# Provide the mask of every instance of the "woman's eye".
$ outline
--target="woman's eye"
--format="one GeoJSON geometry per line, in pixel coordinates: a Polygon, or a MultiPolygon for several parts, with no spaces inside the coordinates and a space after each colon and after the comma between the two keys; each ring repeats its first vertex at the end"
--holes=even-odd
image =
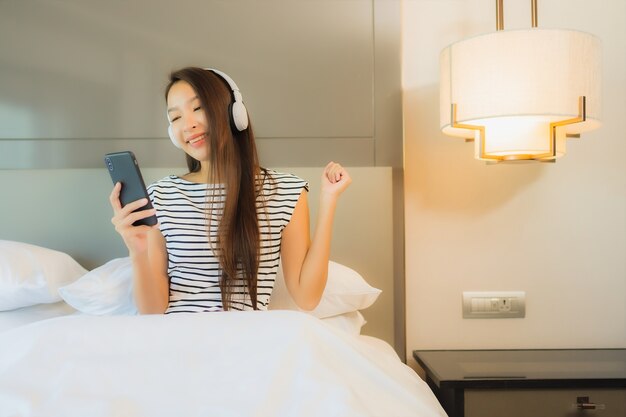
{"type": "Polygon", "coordinates": [[[198,111],[201,110],[201,106],[197,106],[199,107],[195,107],[194,110],[194,111],[198,111]]]}
{"type": "Polygon", "coordinates": [[[176,116],[171,119],[170,123],[172,123],[178,120],[179,118],[180,120],[180,116],[176,116]]]}

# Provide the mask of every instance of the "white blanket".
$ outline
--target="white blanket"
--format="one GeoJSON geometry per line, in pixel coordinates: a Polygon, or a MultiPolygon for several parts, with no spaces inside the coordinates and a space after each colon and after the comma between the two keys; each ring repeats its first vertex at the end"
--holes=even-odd
{"type": "Polygon", "coordinates": [[[395,417],[412,416],[446,416],[428,386],[389,349],[381,349],[379,343],[368,343],[366,337],[356,337],[332,328],[310,315],[292,311],[268,311],[140,316],[69,316],[42,321],[0,333],[0,417],[31,416],[95,417],[106,416],[186,416],[246,417],[365,416],[395,417]]]}

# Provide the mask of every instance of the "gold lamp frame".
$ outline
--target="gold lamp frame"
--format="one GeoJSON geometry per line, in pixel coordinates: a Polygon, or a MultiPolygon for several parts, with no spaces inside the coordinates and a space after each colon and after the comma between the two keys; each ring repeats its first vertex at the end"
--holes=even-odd
{"type": "MultiPolygon", "coordinates": [[[[499,156],[495,155],[490,155],[485,152],[486,134],[485,126],[460,123],[457,122],[457,103],[451,104],[451,127],[456,128],[471,130],[479,132],[479,158],[490,161],[500,162],[505,161],[534,160],[542,162],[554,162],[556,157],[557,128],[568,125],[584,122],[586,119],[586,96],[579,96],[579,113],[577,117],[554,122],[550,122],[550,147],[547,153],[537,155],[525,154],[516,154],[499,156]]],[[[566,138],[579,138],[580,134],[566,134],[566,138]]],[[[472,142],[475,138],[465,138],[466,142],[472,142]]]]}

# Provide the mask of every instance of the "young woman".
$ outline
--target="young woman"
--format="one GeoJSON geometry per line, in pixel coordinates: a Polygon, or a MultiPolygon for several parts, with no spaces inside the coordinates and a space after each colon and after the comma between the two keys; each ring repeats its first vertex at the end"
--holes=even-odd
{"type": "Polygon", "coordinates": [[[121,184],[116,184],[110,196],[114,214],[112,222],[128,248],[134,271],[134,295],[140,313],[161,313],[267,309],[279,261],[282,265],[287,289],[300,308],[311,311],[319,303],[326,284],[333,217],[338,197],[352,181],[348,172],[337,163],[330,162],[323,170],[317,223],[312,240],[309,235],[308,183],[293,175],[279,173],[259,167],[254,136],[240,92],[232,79],[218,70],[189,67],[172,73],[165,92],[170,137],[175,145],[185,151],[189,173],[181,176],[171,175],[147,187],[154,209],[132,212],[146,204],[145,200],[136,201],[122,208],[119,199],[121,184]],[[132,226],[134,221],[155,214],[160,221],[156,226],[132,226]]]}

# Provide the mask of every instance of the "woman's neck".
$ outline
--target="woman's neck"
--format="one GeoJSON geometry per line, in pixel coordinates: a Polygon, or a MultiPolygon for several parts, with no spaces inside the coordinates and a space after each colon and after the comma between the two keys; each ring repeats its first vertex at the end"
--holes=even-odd
{"type": "Polygon", "coordinates": [[[191,172],[182,176],[182,178],[188,181],[198,183],[208,183],[209,174],[208,169],[208,164],[201,162],[201,166],[200,170],[195,172],[191,172]]]}

